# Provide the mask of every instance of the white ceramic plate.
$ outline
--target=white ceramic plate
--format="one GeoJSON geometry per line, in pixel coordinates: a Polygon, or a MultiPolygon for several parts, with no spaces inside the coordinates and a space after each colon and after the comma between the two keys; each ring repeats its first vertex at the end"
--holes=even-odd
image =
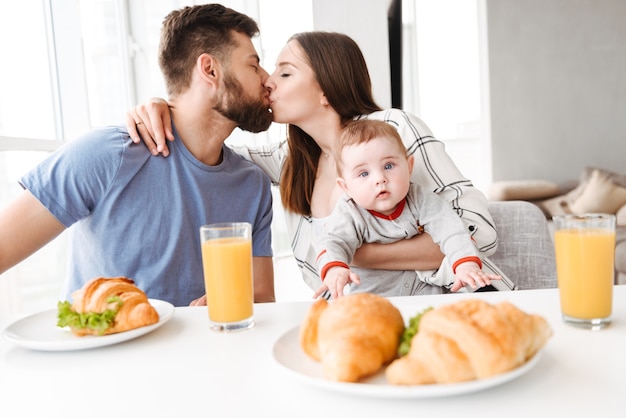
{"type": "Polygon", "coordinates": [[[287,373],[304,382],[316,386],[338,392],[371,397],[392,398],[431,398],[458,395],[482,390],[506,383],[524,374],[530,370],[538,363],[541,353],[537,353],[533,358],[518,368],[511,371],[491,378],[451,384],[438,384],[407,386],[401,386],[388,384],[382,371],[376,375],[359,383],[350,383],[329,381],[323,378],[321,365],[307,356],[302,350],[299,344],[299,326],[282,335],[276,342],[273,348],[274,359],[287,373]]]}
{"type": "Polygon", "coordinates": [[[174,306],[168,302],[154,299],[148,299],[155,308],[159,315],[159,322],[154,324],[119,333],[101,336],[86,336],[80,337],[75,335],[67,328],[56,327],[57,319],[57,309],[49,310],[34,314],[18,320],[5,329],[3,333],[4,337],[19,346],[35,350],[48,351],[65,351],[80,350],[111,345],[136,338],[152,331],[166,323],[174,314],[174,306]]]}

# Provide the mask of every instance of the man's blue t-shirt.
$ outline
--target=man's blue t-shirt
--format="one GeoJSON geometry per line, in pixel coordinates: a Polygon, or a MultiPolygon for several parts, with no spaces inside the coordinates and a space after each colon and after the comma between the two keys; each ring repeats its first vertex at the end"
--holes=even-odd
{"type": "Polygon", "coordinates": [[[132,279],[151,298],[168,301],[177,306],[186,306],[193,300],[205,294],[199,232],[200,225],[221,222],[249,222],[253,228],[253,256],[272,256],[271,239],[272,201],[269,178],[257,167],[223,145],[223,161],[217,166],[204,165],[190,153],[176,133],[176,140],[170,144],[170,155],[166,158],[152,156],[145,146],[133,144],[125,129],[118,127],[107,127],[94,130],[64,146],[27,174],[20,181],[61,223],[70,228],[70,243],[65,298],[71,301],[71,294],[91,278],[124,276],[132,279]]]}

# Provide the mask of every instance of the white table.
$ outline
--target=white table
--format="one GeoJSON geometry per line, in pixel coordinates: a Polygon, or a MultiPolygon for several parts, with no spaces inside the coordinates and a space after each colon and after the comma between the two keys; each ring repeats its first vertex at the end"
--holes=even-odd
{"type": "MultiPolygon", "coordinates": [[[[383,399],[341,394],[307,384],[286,373],[274,361],[272,351],[275,341],[287,331],[299,325],[309,306],[310,302],[261,304],[255,306],[256,327],[252,330],[231,334],[217,334],[208,329],[206,308],[177,308],[172,319],[157,330],[136,339],[107,347],[71,352],[41,352],[24,349],[0,337],[0,416],[5,417],[31,416],[62,417],[180,417],[196,415],[210,417],[369,417],[384,418],[410,416],[430,417],[542,417],[547,416],[588,417],[625,417],[626,411],[626,286],[616,286],[614,298],[614,323],[607,329],[595,332],[579,329],[563,324],[560,318],[557,289],[485,293],[478,295],[454,295],[393,298],[393,302],[407,315],[426,307],[448,303],[463,297],[480,297],[490,301],[509,300],[526,311],[545,315],[553,328],[555,334],[544,350],[537,366],[519,378],[503,385],[466,395],[431,399],[383,399]]],[[[0,329],[4,329],[19,316],[0,317],[0,329]]]]}

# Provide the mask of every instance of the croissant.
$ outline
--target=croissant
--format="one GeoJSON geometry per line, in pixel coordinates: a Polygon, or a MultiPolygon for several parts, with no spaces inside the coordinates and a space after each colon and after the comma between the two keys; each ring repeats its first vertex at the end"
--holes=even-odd
{"type": "Polygon", "coordinates": [[[325,378],[335,381],[356,382],[362,378],[375,373],[395,358],[396,352],[404,327],[403,319],[399,310],[383,297],[367,293],[346,295],[329,303],[323,299],[317,300],[311,307],[300,329],[300,344],[304,352],[313,359],[321,362],[325,378]]]}
{"type": "Polygon", "coordinates": [[[421,319],[418,332],[411,341],[411,347],[407,355],[395,360],[387,367],[385,373],[388,383],[402,385],[413,385],[439,383],[451,383],[490,377],[516,368],[534,356],[546,343],[553,333],[546,320],[541,316],[527,314],[508,302],[504,302],[494,305],[475,299],[468,299],[434,309],[426,313],[421,319]]]}
{"type": "Polygon", "coordinates": [[[80,336],[87,335],[104,335],[117,333],[153,324],[159,322],[159,316],[156,310],[149,302],[145,293],[135,285],[133,280],[123,277],[115,278],[96,278],[89,281],[80,289],[72,293],[73,300],[72,309],[78,313],[102,313],[109,309],[118,309],[111,325],[104,331],[86,327],[70,327],[73,333],[80,336]]]}

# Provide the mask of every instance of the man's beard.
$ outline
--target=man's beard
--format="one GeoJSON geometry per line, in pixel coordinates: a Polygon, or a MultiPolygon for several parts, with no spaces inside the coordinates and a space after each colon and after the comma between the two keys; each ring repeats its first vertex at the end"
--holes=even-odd
{"type": "Polygon", "coordinates": [[[224,86],[222,100],[215,106],[215,110],[227,118],[237,123],[238,127],[243,130],[255,133],[261,132],[268,129],[272,121],[272,114],[267,106],[262,99],[251,99],[245,93],[240,83],[228,73],[224,79],[224,86]]]}

